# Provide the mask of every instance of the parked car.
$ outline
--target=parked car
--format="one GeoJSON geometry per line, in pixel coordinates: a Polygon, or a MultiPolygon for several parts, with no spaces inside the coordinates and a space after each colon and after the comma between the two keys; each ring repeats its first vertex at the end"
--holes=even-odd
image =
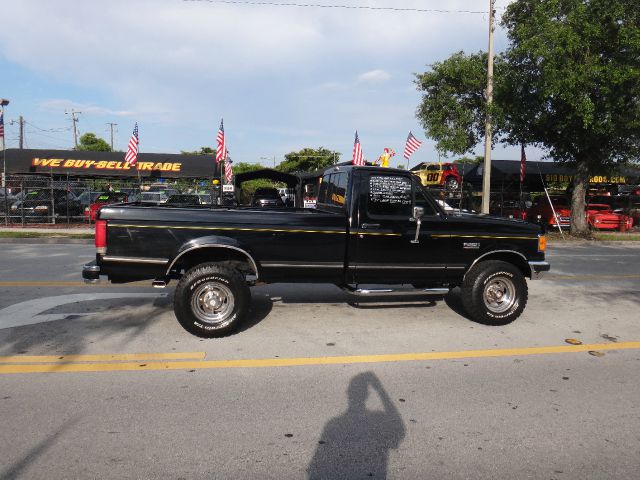
{"type": "Polygon", "coordinates": [[[209,205],[213,203],[211,194],[198,193],[197,196],[199,197],[201,205],[202,204],[204,204],[209,205]]]}
{"type": "Polygon", "coordinates": [[[567,228],[571,226],[571,212],[568,199],[564,196],[560,195],[552,195],[549,197],[553,206],[553,210],[546,195],[542,195],[536,198],[532,206],[527,213],[527,217],[530,222],[537,222],[540,215],[540,223],[552,228],[557,228],[559,223],[560,227],[567,228]],[[557,221],[553,214],[554,209],[559,221],[557,221]]]}
{"type": "Polygon", "coordinates": [[[82,214],[82,205],[76,196],[71,192],[61,189],[47,189],[34,190],[25,193],[23,199],[16,202],[11,206],[11,215],[22,215],[30,217],[46,217],[51,216],[51,211],[56,216],[78,216],[82,214]]]}
{"type": "Polygon", "coordinates": [[[423,185],[432,187],[435,186],[442,186],[451,191],[457,190],[460,186],[462,181],[462,178],[455,164],[451,163],[439,163],[435,164],[427,164],[425,168],[414,172],[419,176],[423,185]]]}
{"type": "Polygon", "coordinates": [[[182,206],[193,206],[201,204],[200,197],[195,194],[179,194],[169,197],[165,204],[179,207],[182,206]]]}
{"type": "Polygon", "coordinates": [[[84,191],[77,197],[80,202],[82,207],[85,208],[89,206],[99,197],[105,193],[100,191],[84,191]]]}
{"type": "Polygon", "coordinates": [[[252,199],[251,204],[253,206],[263,208],[275,208],[284,207],[285,205],[277,189],[275,188],[258,188],[255,192],[252,199]]]}
{"type": "Polygon", "coordinates": [[[129,201],[127,193],[122,192],[104,192],[96,198],[96,200],[89,206],[85,208],[85,217],[91,222],[95,221],[97,212],[101,207],[106,205],[125,202],[129,201]]]}
{"type": "Polygon", "coordinates": [[[144,203],[164,203],[168,200],[169,196],[165,191],[154,191],[152,192],[142,192],[139,199],[139,202],[144,203]]]}
{"type": "Polygon", "coordinates": [[[615,213],[609,205],[603,204],[588,204],[586,208],[586,213],[588,222],[591,228],[599,230],[616,230],[625,231],[631,229],[633,225],[633,221],[632,217],[623,214],[615,213]]]}
{"type": "Polygon", "coordinates": [[[528,210],[532,205],[530,194],[523,194],[522,198],[518,195],[514,196],[513,194],[509,195],[505,194],[506,195],[498,195],[490,201],[490,214],[503,217],[527,220],[528,216],[528,210]]]}

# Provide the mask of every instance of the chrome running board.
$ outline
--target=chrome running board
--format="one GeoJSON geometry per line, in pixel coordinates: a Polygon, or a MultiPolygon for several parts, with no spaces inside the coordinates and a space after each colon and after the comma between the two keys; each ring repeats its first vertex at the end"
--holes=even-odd
{"type": "Polygon", "coordinates": [[[449,293],[450,288],[429,288],[423,289],[417,288],[359,288],[355,286],[348,285],[341,287],[343,290],[351,294],[359,296],[408,296],[412,295],[419,296],[443,296],[449,293]]]}

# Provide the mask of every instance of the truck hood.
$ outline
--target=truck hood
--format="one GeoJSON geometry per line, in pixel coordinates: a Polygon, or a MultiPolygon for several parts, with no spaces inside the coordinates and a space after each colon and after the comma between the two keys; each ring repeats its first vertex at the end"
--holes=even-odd
{"type": "Polygon", "coordinates": [[[465,213],[465,212],[454,214],[447,214],[447,218],[453,222],[457,223],[461,223],[465,225],[469,228],[475,228],[481,230],[486,230],[497,231],[505,233],[538,234],[543,233],[543,229],[540,225],[532,223],[519,219],[512,219],[486,214],[465,213]]]}

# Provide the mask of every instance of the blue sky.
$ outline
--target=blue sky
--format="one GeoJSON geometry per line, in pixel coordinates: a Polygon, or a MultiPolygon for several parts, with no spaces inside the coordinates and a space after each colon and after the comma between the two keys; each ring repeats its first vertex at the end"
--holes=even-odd
{"type": "MultiPolygon", "coordinates": [[[[413,83],[413,73],[425,71],[427,65],[460,50],[471,52],[487,49],[488,14],[399,12],[248,5],[176,0],[144,0],[97,2],[29,0],[15,2],[3,1],[0,35],[0,97],[9,98],[5,121],[26,117],[26,143],[29,148],[71,148],[73,141],[69,116],[64,113],[72,108],[81,111],[79,126],[81,133],[93,132],[108,140],[107,122],[118,123],[114,147],[124,150],[135,121],[140,124],[140,151],[173,153],[214,145],[220,118],[224,117],[228,148],[234,161],[269,163],[281,161],[285,153],[307,147],[323,147],[340,152],[344,160],[351,157],[354,133],[358,129],[366,159],[374,159],[388,146],[400,153],[391,164],[404,163],[401,153],[409,129],[420,139],[426,138],[414,114],[421,97],[413,83]]],[[[343,0],[339,4],[487,11],[489,0],[383,0],[343,0]]],[[[438,160],[432,141],[427,140],[410,162],[438,160]]],[[[493,159],[519,159],[519,149],[496,147],[493,159]]],[[[17,147],[18,128],[7,124],[7,147],[17,147]]],[[[503,30],[496,29],[496,50],[506,47],[503,30]]],[[[528,158],[536,161],[543,152],[530,148],[528,158]]],[[[509,1],[498,0],[498,7],[504,7],[509,1]]]]}

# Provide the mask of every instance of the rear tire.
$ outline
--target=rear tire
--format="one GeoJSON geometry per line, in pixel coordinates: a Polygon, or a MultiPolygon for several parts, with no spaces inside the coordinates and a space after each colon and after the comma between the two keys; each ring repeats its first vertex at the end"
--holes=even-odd
{"type": "Polygon", "coordinates": [[[176,288],[174,300],[174,312],[179,322],[184,329],[197,336],[205,338],[212,338],[224,336],[234,331],[245,318],[249,309],[250,299],[250,292],[243,275],[237,270],[214,263],[205,263],[192,268],[183,275],[176,288]]]}
{"type": "Polygon", "coordinates": [[[505,325],[511,323],[520,316],[526,305],[528,297],[528,290],[525,277],[517,267],[507,262],[492,260],[477,263],[467,274],[461,289],[461,297],[463,305],[470,318],[477,322],[489,325],[505,325]]]}

